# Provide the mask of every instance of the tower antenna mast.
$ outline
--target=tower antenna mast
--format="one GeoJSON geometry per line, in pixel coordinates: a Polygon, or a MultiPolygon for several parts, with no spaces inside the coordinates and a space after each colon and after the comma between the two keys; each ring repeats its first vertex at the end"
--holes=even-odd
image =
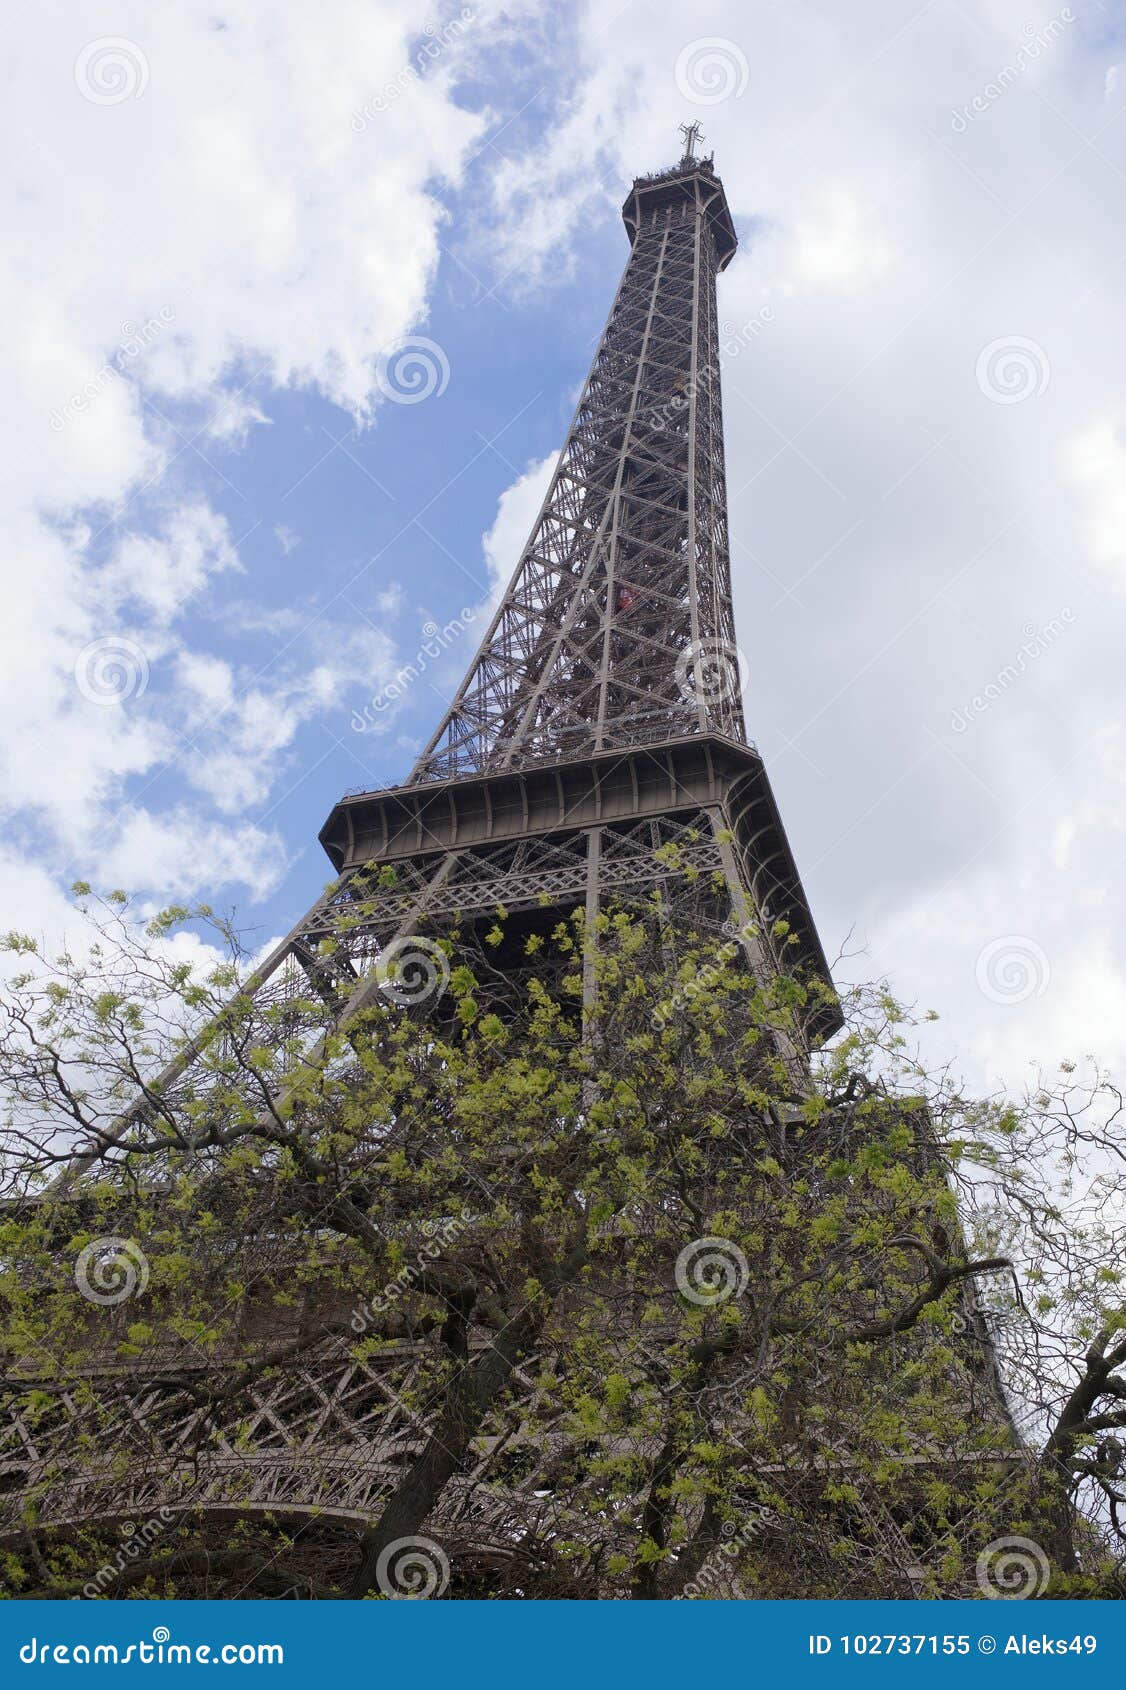
{"type": "Polygon", "coordinates": [[[684,140],[685,149],[682,162],[687,163],[695,160],[696,154],[695,150],[697,142],[702,142],[705,138],[698,122],[693,122],[679,125],[679,130],[684,140]]]}

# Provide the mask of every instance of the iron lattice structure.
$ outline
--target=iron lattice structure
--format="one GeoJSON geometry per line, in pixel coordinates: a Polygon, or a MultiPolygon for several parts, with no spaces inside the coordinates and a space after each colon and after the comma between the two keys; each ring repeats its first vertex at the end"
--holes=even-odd
{"type": "Polygon", "coordinates": [[[450,709],[415,767],[411,781],[426,782],[711,732],[744,740],[731,598],[715,278],[736,251],[736,238],[721,184],[708,163],[688,160],[679,169],[636,182],[623,211],[632,246],[624,274],[540,515],[507,592],[450,709]]]}
{"type": "MultiPolygon", "coordinates": [[[[676,168],[635,181],[623,209],[631,254],[540,515],[495,617],[445,717],[403,786],[344,797],[320,833],[339,878],[249,980],[246,992],[272,1011],[317,990],[339,1029],[377,999],[387,982],[380,963],[409,935],[487,924],[501,905],[515,939],[582,908],[590,918],[611,905],[663,906],[698,931],[740,931],[748,967],[761,979],[784,965],[771,937],[777,922],[787,930],[786,969],[827,981],[828,970],[760,756],[746,736],[732,612],[715,283],[737,243],[723,188],[709,161],[686,156],[676,168]],[[371,865],[395,871],[372,891],[371,865]]],[[[17,1513],[6,1529],[20,1537],[19,1495],[34,1488],[39,1521],[54,1525],[168,1505],[182,1515],[316,1520],[316,1534],[345,1522],[344,1555],[427,1433],[410,1401],[415,1350],[408,1338],[360,1361],[322,1307],[292,1316],[325,1332],[282,1372],[261,1380],[201,1455],[191,1356],[184,1347],[145,1369],[110,1359],[77,1389],[55,1383],[56,1403],[32,1425],[15,1412],[0,1440],[0,1478],[17,1513]],[[131,1477],[67,1456],[89,1417],[113,1427],[131,1477]]],[[[475,1442],[476,1464],[448,1485],[431,1527],[451,1548],[464,1542],[494,1567],[557,1506],[537,1459],[513,1480],[510,1428],[493,1425],[475,1442]]],[[[189,1043],[150,1089],[172,1111],[191,1089],[202,1042],[189,1043]]],[[[840,1025],[836,1003],[826,993],[810,1014],[806,1042],[817,1043],[840,1025]]],[[[240,1361],[285,1338],[275,1316],[247,1334],[240,1361]]],[[[514,1378],[533,1403],[536,1371],[530,1362],[514,1378]]],[[[806,1053],[795,1045],[784,1052],[800,1080],[806,1053]]],[[[493,960],[518,973],[517,947],[493,960]]],[[[489,1348],[489,1334],[475,1333],[469,1347],[489,1348]]]]}
{"type": "MultiPolygon", "coordinates": [[[[676,168],[636,180],[622,210],[632,249],[544,504],[502,602],[446,715],[402,788],[349,796],[333,811],[320,836],[343,884],[279,950],[271,966],[313,951],[353,875],[373,861],[399,865],[401,890],[350,944],[377,949],[409,932],[420,911],[431,926],[501,903],[510,913],[582,905],[592,918],[606,900],[658,890],[669,905],[687,897],[686,880],[662,866],[662,850],[675,835],[722,877],[725,888],[709,914],[716,929],[736,915],[752,967],[761,977],[779,966],[769,937],[780,920],[788,926],[787,967],[827,982],[829,972],[761,759],[746,737],[733,615],[724,464],[716,280],[738,245],[722,184],[708,161],[687,155],[676,168]]],[[[808,1041],[824,1038],[840,1024],[833,1003],[822,1001],[809,1018],[808,1041]]],[[[370,999],[371,966],[356,970],[356,1004],[370,999]]]]}
{"type": "MultiPolygon", "coordinates": [[[[750,968],[763,980],[782,965],[772,935],[785,926],[785,970],[828,983],[829,971],[761,757],[746,737],[732,608],[715,281],[735,253],[737,239],[721,181],[708,160],[685,156],[676,168],[636,180],[622,210],[632,251],[541,513],[496,615],[442,723],[402,787],[348,795],[334,808],[319,837],[340,878],[264,961],[247,988],[276,1003],[314,987],[337,1004],[343,1024],[378,998],[385,985],[379,959],[412,934],[490,918],[497,906],[540,926],[581,905],[592,920],[607,902],[645,902],[653,893],[716,931],[739,927],[750,968]],[[395,886],[374,898],[365,884],[362,919],[355,919],[353,882],[375,863],[395,868],[395,886]],[[697,873],[706,866],[723,882],[701,905],[697,873]],[[680,846],[681,865],[669,867],[669,844],[680,846]]],[[[810,1011],[804,1043],[812,1046],[840,1027],[837,1005],[823,994],[810,1011]]],[[[159,1079],[169,1096],[198,1053],[190,1044],[159,1079]]],[[[797,1074],[806,1052],[791,1051],[797,1074]]]]}

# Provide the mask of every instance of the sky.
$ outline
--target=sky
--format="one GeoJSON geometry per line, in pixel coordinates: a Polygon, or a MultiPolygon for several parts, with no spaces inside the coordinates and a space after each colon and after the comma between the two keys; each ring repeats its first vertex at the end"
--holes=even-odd
{"type": "Polygon", "coordinates": [[[331,876],[316,833],[343,790],[400,781],[441,717],[531,526],[628,252],[619,209],[632,177],[676,161],[679,123],[698,119],[725,185],[742,246],[719,286],[733,577],[749,734],[763,752],[820,932],[844,982],[886,976],[902,998],[939,1013],[926,1049],[977,1085],[1014,1087],[1065,1058],[1126,1066],[1126,766],[1121,652],[1126,634],[1126,8],[1111,0],[1036,10],[1024,0],[857,0],[429,6],[398,1],[60,4],[10,7],[0,27],[5,80],[0,443],[4,594],[0,631],[0,923],[55,940],[74,926],[66,889],[77,878],[133,892],[143,907],[199,898],[232,913],[254,947],[289,929],[331,876]]]}

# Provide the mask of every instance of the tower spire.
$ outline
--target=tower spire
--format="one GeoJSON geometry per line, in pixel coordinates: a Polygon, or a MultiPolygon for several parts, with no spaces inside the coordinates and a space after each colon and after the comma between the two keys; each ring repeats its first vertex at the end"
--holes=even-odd
{"type": "Polygon", "coordinates": [[[698,142],[702,142],[705,138],[698,121],[679,125],[679,131],[684,141],[684,152],[682,158],[682,166],[695,162],[695,147],[698,142]]]}
{"type": "MultiPolygon", "coordinates": [[[[504,596],[453,701],[403,787],[347,796],[331,814],[319,837],[345,878],[376,862],[397,876],[397,889],[347,937],[360,1000],[366,991],[365,956],[379,955],[422,910],[429,925],[460,924],[463,935],[498,906],[533,929],[583,905],[589,918],[618,901],[657,899],[680,919],[720,929],[733,918],[746,939],[748,964],[759,979],[790,970],[827,982],[828,970],[760,757],[746,739],[733,617],[725,487],[716,278],[735,254],[737,239],[723,188],[709,160],[694,157],[700,126],[686,124],[686,161],[635,180],[622,210],[632,249],[543,505],[504,596]],[[683,883],[666,868],[670,851],[684,867],[683,883]]],[[[816,1041],[841,1024],[836,1004],[820,995],[811,1011],[807,1036],[816,1041]]],[[[304,942],[313,953],[337,917],[330,909],[311,920],[304,942]]]]}
{"type": "MultiPolygon", "coordinates": [[[[423,782],[709,731],[745,741],[735,650],[724,481],[716,280],[738,244],[722,185],[706,161],[636,179],[623,210],[632,250],[544,505],[497,613],[446,716],[415,766],[411,781],[423,782]],[[714,684],[697,685],[698,673],[715,674],[714,684]]],[[[700,126],[688,124],[685,143],[694,148],[700,126]]]]}

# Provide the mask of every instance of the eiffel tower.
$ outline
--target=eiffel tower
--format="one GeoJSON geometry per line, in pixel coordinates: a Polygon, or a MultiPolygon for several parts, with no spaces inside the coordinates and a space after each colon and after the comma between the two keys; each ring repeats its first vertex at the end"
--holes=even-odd
{"type": "MultiPolygon", "coordinates": [[[[715,281],[737,252],[736,229],[711,158],[695,157],[699,126],[686,125],[684,155],[675,167],[635,181],[622,211],[631,246],[628,261],[540,513],[506,592],[452,703],[402,786],[348,794],[333,810],[319,836],[341,879],[277,948],[260,973],[262,988],[295,961],[310,968],[356,875],[374,862],[396,868],[395,888],[336,952],[334,966],[351,984],[343,1019],[360,1010],[388,983],[379,959],[389,948],[407,963],[412,933],[507,910],[514,939],[581,903],[590,922],[607,901],[659,892],[669,906],[687,895],[687,876],[669,873],[667,847],[676,845],[684,871],[719,873],[726,892],[700,915],[718,930],[737,928],[756,977],[766,979],[784,963],[771,936],[784,929],[785,970],[828,984],[829,971],[761,757],[747,738],[732,607],[715,281]]],[[[807,1046],[826,1039],[841,1023],[831,992],[816,997],[804,1030],[807,1046]]],[[[790,1051],[797,1072],[806,1052],[790,1051]]]]}
{"type": "MultiPolygon", "coordinates": [[[[695,918],[719,933],[737,932],[755,977],[764,981],[780,970],[828,987],[831,975],[762,759],[747,737],[742,706],[742,659],[735,640],[728,540],[716,286],[739,244],[723,187],[710,157],[695,157],[699,126],[682,125],[686,151],[676,167],[636,179],[622,209],[630,254],[544,502],[503,599],[446,714],[401,787],[348,793],[333,810],[318,836],[339,877],[256,971],[246,990],[279,1001],[312,982],[338,1001],[340,1026],[392,990],[391,970],[408,975],[397,995],[406,1002],[433,983],[422,932],[491,920],[498,905],[511,917],[507,947],[495,961],[515,967],[529,925],[542,928],[581,905],[590,924],[608,901],[659,895],[669,908],[695,903],[695,918]],[[365,884],[364,919],[340,924],[355,902],[355,882],[373,863],[394,868],[394,887],[381,896],[365,884]],[[724,894],[701,905],[689,884],[721,876],[724,894]]],[[[842,1025],[832,992],[815,990],[800,1041],[778,1034],[797,1080],[809,1050],[842,1025]]],[[[165,1091],[188,1070],[199,1049],[190,1043],[160,1078],[165,1091]]]]}
{"type": "MultiPolygon", "coordinates": [[[[736,254],[737,236],[722,185],[691,124],[677,165],[634,181],[623,208],[630,254],[545,499],[510,583],[448,710],[403,785],[344,796],[319,834],[338,877],[245,984],[244,996],[276,1009],[314,988],[330,1006],[336,1030],[385,997],[439,1015],[431,990],[442,959],[434,939],[455,927],[466,944],[504,909],[506,931],[492,974],[517,979],[528,937],[582,911],[590,933],[604,909],[660,907],[705,933],[736,935],[754,979],[803,975],[811,984],[808,1015],[798,1034],[778,1034],[777,1055],[801,1090],[810,1050],[842,1025],[823,952],[760,754],[746,737],[732,604],[724,464],[716,280],[736,254]]],[[[36,1489],[38,1521],[59,1527],[126,1509],[139,1519],[163,1506],[304,1520],[309,1537],[341,1525],[354,1536],[378,1509],[417,1430],[410,1420],[411,1356],[360,1361],[338,1340],[248,1384],[246,1405],[188,1470],[175,1454],[191,1444],[199,1403],[178,1374],[106,1365],[100,1413],[114,1399],[123,1448],[133,1451],[127,1479],[67,1459],[90,1399],[57,1386],[57,1408],[30,1427],[17,1414],[0,1437],[0,1486],[17,1505],[22,1491],[36,1489]]],[[[447,1549],[489,1534],[498,1555],[539,1494],[528,1487],[519,1508],[494,1490],[467,1521],[458,1499],[472,1490],[472,1472],[450,1484],[443,1501],[447,1549]]],[[[123,1138],[157,1095],[173,1108],[209,1035],[190,1040],[120,1123],[123,1138]]]]}

